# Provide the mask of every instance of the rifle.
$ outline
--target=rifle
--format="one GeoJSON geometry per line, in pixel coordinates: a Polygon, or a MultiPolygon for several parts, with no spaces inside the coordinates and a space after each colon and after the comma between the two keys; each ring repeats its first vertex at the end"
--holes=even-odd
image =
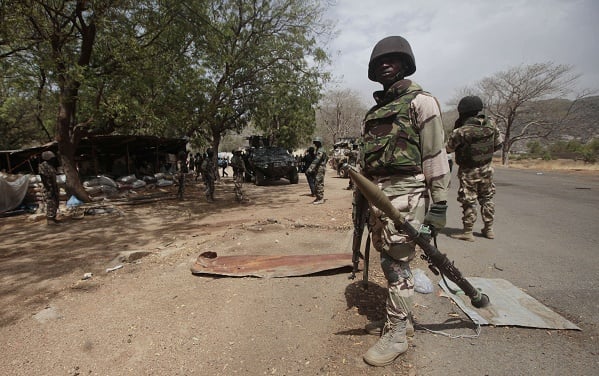
{"type": "Polygon", "coordinates": [[[368,202],[360,191],[356,190],[354,193],[354,206],[352,215],[353,225],[354,226],[352,248],[352,257],[353,269],[349,279],[355,279],[357,273],[359,268],[359,261],[361,257],[364,261],[363,278],[363,284],[366,289],[368,285],[368,275],[370,252],[370,232],[369,230],[366,242],[364,257],[361,253],[361,247],[364,228],[368,221],[369,213],[369,209],[368,202]]]}
{"type": "Polygon", "coordinates": [[[426,225],[424,231],[418,231],[407,221],[378,187],[353,169],[349,169],[349,173],[354,183],[367,200],[382,211],[394,222],[396,227],[402,230],[418,244],[423,250],[431,270],[439,272],[460,287],[470,299],[473,306],[477,308],[483,308],[490,304],[488,296],[472,286],[468,280],[462,276],[461,272],[457,268],[448,258],[445,254],[441,253],[437,248],[430,243],[430,230],[426,225]]]}

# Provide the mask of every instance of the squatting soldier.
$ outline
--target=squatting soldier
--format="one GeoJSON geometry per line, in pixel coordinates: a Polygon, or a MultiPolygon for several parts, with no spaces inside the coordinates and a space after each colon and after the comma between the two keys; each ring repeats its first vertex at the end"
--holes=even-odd
{"type": "Polygon", "coordinates": [[[491,165],[493,153],[501,148],[503,138],[493,121],[482,113],[483,107],[483,101],[477,96],[466,96],[459,101],[458,108],[459,117],[456,121],[454,128],[448,139],[447,152],[455,152],[456,163],[459,165],[458,176],[460,183],[457,201],[461,203],[463,214],[462,218],[463,226],[463,233],[454,237],[468,241],[474,241],[473,228],[477,218],[476,201],[480,204],[481,215],[484,225],[482,232],[483,236],[490,239],[494,238],[493,224],[495,209],[493,199],[495,192],[495,186],[493,182],[493,169],[491,165]]]}
{"type": "Polygon", "coordinates": [[[51,151],[44,151],[41,155],[43,161],[38,167],[40,176],[45,189],[46,213],[47,224],[51,225],[60,223],[57,219],[57,212],[59,205],[59,191],[57,183],[57,173],[56,168],[57,160],[55,154],[51,151]]]}
{"type": "MultiPolygon", "coordinates": [[[[368,78],[383,85],[383,90],[373,93],[377,104],[369,110],[364,119],[361,156],[362,174],[376,184],[413,227],[418,228],[424,223],[438,230],[445,227],[448,189],[450,179],[440,107],[436,98],[405,77],[412,75],[416,70],[414,55],[408,41],[399,36],[390,36],[379,41],[373,48],[368,67],[368,78]],[[427,213],[428,198],[433,200],[427,213]]],[[[415,256],[415,242],[411,237],[396,228],[393,222],[378,208],[370,206],[370,225],[373,246],[380,252],[381,266],[388,284],[388,293],[386,301],[386,317],[384,322],[370,322],[365,329],[370,333],[381,333],[380,339],[362,356],[366,363],[375,366],[386,366],[401,354],[409,350],[406,335],[413,335],[413,327],[411,323],[412,298],[414,291],[414,282],[409,263],[415,256]]]]}
{"type": "Polygon", "coordinates": [[[315,157],[306,171],[306,174],[313,177],[314,181],[314,193],[316,197],[312,204],[316,205],[322,204],[325,202],[324,197],[324,180],[326,168],[326,164],[328,160],[328,157],[322,143],[322,138],[318,136],[314,138],[313,143],[316,148],[315,153],[315,157]]]}

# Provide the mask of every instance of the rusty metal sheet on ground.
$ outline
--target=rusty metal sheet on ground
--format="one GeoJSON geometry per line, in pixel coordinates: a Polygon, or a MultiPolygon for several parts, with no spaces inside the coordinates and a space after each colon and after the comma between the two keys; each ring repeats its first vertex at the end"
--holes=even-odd
{"type": "Polygon", "coordinates": [[[250,255],[228,256],[219,256],[214,252],[205,252],[200,254],[191,269],[193,274],[203,274],[242,277],[247,276],[266,278],[274,278],[311,275],[320,272],[352,267],[352,257],[351,253],[306,255],[250,255]]]}
{"type": "Polygon", "coordinates": [[[487,307],[480,309],[473,308],[468,297],[453,282],[448,280],[446,285],[443,280],[439,280],[439,285],[452,300],[476,323],[483,325],[508,326],[515,326],[551,329],[567,329],[582,330],[574,324],[548,308],[532,297],[528,295],[508,281],[501,279],[472,278],[466,278],[475,287],[479,289],[489,297],[491,304],[487,307]]]}

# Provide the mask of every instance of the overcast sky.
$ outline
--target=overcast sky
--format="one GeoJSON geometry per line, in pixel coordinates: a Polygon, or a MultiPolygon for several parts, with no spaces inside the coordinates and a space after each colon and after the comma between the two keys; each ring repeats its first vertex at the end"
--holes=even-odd
{"type": "Polygon", "coordinates": [[[409,41],[415,56],[417,71],[411,78],[438,98],[444,111],[451,109],[446,103],[456,95],[456,90],[467,85],[471,85],[483,78],[518,65],[547,62],[572,65],[574,72],[582,75],[579,81],[580,88],[599,89],[599,0],[379,0],[375,1],[357,0],[321,0],[332,4],[327,16],[335,21],[338,34],[330,46],[333,61],[332,72],[341,82],[340,87],[355,90],[367,106],[373,104],[372,91],[380,89],[380,85],[367,79],[367,66],[372,49],[378,40],[391,35],[401,35],[409,41]]]}

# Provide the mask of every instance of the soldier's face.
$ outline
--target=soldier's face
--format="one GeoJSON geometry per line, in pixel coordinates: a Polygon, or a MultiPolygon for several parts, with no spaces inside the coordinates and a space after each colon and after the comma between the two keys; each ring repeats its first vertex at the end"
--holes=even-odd
{"type": "Polygon", "coordinates": [[[404,78],[402,73],[405,68],[403,61],[400,56],[396,55],[386,55],[377,59],[374,63],[374,75],[377,82],[381,83],[384,87],[388,87],[400,78],[404,78]]]}

